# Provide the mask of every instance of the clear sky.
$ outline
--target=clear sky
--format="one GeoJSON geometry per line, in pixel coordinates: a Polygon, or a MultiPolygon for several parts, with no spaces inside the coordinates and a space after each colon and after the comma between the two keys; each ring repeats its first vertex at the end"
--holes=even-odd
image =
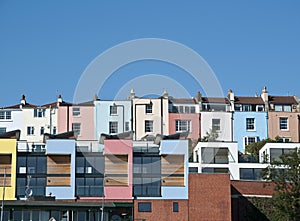
{"type": "MultiPolygon", "coordinates": [[[[25,94],[29,103],[40,104],[53,102],[58,94],[62,94],[64,100],[72,101],[75,88],[80,77],[87,66],[93,59],[106,50],[122,42],[140,38],[160,38],[167,39],[181,43],[193,49],[205,59],[214,71],[225,93],[230,88],[238,95],[253,95],[260,92],[263,86],[267,86],[269,93],[279,95],[300,94],[300,1],[295,0],[287,1],[262,0],[244,1],[199,1],[140,1],[63,1],[59,0],[43,1],[22,1],[0,0],[0,71],[1,75],[0,88],[0,107],[18,103],[20,99],[21,94],[25,94]]],[[[201,90],[187,77],[180,78],[182,70],[157,62],[143,62],[147,64],[133,64],[125,67],[118,72],[127,72],[127,79],[122,78],[116,73],[111,77],[110,82],[101,92],[100,98],[108,99],[122,87],[129,76],[138,76],[146,73],[174,75],[177,81],[181,81],[188,89],[191,94],[196,94],[197,90],[201,90]]]]}

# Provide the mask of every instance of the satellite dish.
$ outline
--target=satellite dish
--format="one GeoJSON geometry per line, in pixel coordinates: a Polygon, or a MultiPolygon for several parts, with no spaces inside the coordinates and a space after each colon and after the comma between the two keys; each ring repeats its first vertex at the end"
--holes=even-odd
{"type": "Polygon", "coordinates": [[[121,221],[121,217],[118,215],[113,215],[112,218],[113,221],[121,221]]]}
{"type": "Polygon", "coordinates": [[[27,197],[31,197],[33,193],[32,189],[30,188],[26,188],[25,193],[26,198],[27,197]]]}

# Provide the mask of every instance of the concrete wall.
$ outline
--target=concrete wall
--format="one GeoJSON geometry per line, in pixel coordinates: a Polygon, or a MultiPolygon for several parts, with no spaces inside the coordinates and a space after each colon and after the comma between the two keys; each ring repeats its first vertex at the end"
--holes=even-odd
{"type": "Polygon", "coordinates": [[[299,118],[298,120],[299,113],[285,112],[268,112],[268,118],[269,116],[268,124],[269,124],[268,128],[269,128],[268,132],[269,138],[273,139],[277,136],[282,137],[287,137],[291,138],[291,142],[299,142],[299,118]],[[287,117],[288,119],[288,130],[280,130],[279,123],[279,118],[282,117],[287,117]]]}
{"type": "Polygon", "coordinates": [[[176,130],[176,120],[189,120],[191,121],[191,125],[190,132],[188,138],[190,138],[194,140],[198,140],[198,138],[201,138],[201,134],[200,123],[201,119],[200,118],[200,114],[185,114],[173,113],[169,113],[169,134],[172,134],[177,133],[176,130]]]}
{"type": "Polygon", "coordinates": [[[47,155],[51,154],[55,155],[56,154],[70,154],[71,156],[71,175],[70,179],[71,181],[71,185],[69,186],[57,186],[53,187],[47,186],[46,189],[46,194],[50,193],[51,191],[52,195],[56,197],[56,199],[74,199],[75,195],[75,144],[75,140],[65,140],[61,139],[63,140],[47,140],[46,143],[46,153],[47,155]]]}
{"type": "Polygon", "coordinates": [[[59,106],[58,111],[58,133],[63,133],[68,131],[72,131],[72,124],[75,123],[79,123],[81,124],[80,133],[77,138],[77,140],[94,140],[94,106],[82,106],[78,105],[80,106],[59,106]],[[73,108],[80,108],[80,115],[78,116],[73,116],[73,108]]]}
{"type": "Polygon", "coordinates": [[[232,136],[232,122],[231,117],[232,119],[232,113],[226,112],[201,112],[201,137],[206,136],[206,132],[209,132],[210,129],[212,129],[212,119],[220,119],[220,125],[221,127],[219,132],[218,130],[218,136],[217,140],[222,141],[232,141],[233,137],[232,136]]]}
{"type": "Polygon", "coordinates": [[[178,155],[180,154],[184,155],[184,172],[185,186],[162,186],[161,188],[162,199],[188,199],[188,147],[188,141],[186,140],[162,140],[161,143],[161,154],[167,154],[165,155],[172,154],[178,155]]]}
{"type": "Polygon", "coordinates": [[[101,133],[109,134],[109,122],[112,121],[118,121],[118,133],[122,133],[125,132],[125,123],[128,122],[129,124],[129,131],[132,129],[131,124],[131,101],[95,101],[95,119],[94,117],[95,124],[94,135],[94,139],[99,139],[101,133]],[[115,104],[117,107],[117,114],[111,115],[110,114],[110,106],[112,106],[115,104]]]}
{"type": "Polygon", "coordinates": [[[35,108],[30,108],[24,107],[26,108],[22,108],[22,128],[20,140],[27,140],[27,142],[32,143],[42,143],[43,141],[43,135],[40,134],[40,128],[44,126],[44,132],[47,133],[52,133],[53,128],[58,126],[57,125],[57,108],[40,108],[42,109],[46,109],[45,116],[46,117],[34,117],[34,109],[37,109],[35,108]],[[27,127],[28,127],[33,125],[34,129],[34,134],[32,135],[27,135],[27,127]]]}
{"type": "Polygon", "coordinates": [[[3,111],[11,111],[11,119],[0,119],[0,127],[6,128],[7,133],[9,131],[20,129],[19,130],[23,129],[22,126],[22,113],[21,109],[3,109],[3,111]]]}
{"type": "MultiPolygon", "coordinates": [[[[17,149],[16,146],[16,140],[14,139],[0,139],[0,155],[3,154],[11,154],[11,173],[10,171],[11,177],[7,176],[6,179],[11,179],[11,185],[7,185],[5,188],[5,200],[15,200],[16,184],[16,156],[17,149]]],[[[3,188],[3,183],[0,183],[0,194],[2,200],[4,186],[3,188]]],[[[4,168],[0,168],[1,178],[4,174],[4,168]]],[[[9,172],[8,170],[7,173],[9,172]]]]}
{"type": "Polygon", "coordinates": [[[133,129],[135,133],[134,139],[139,140],[147,135],[151,135],[155,136],[157,134],[169,134],[169,128],[168,103],[168,99],[152,99],[140,98],[142,99],[135,98],[137,99],[133,99],[133,129]],[[153,122],[153,132],[145,132],[145,120],[152,120],[153,122]],[[150,104],[150,102],[152,103],[153,107],[153,112],[151,113],[145,113],[146,104],[150,104]]]}
{"type": "Polygon", "coordinates": [[[268,135],[268,133],[267,113],[265,112],[235,112],[234,115],[234,126],[233,130],[234,132],[234,136],[233,140],[238,142],[238,150],[244,153],[245,151],[244,139],[246,136],[251,137],[259,137],[258,141],[261,141],[262,139],[266,139],[268,135]],[[246,129],[246,118],[254,118],[255,120],[255,130],[251,130],[251,131],[246,129]]]}
{"type": "Polygon", "coordinates": [[[129,155],[128,156],[128,186],[106,186],[104,187],[104,191],[105,199],[132,199],[132,161],[133,163],[132,141],[128,140],[105,140],[104,143],[104,155],[111,154],[129,155]]]}

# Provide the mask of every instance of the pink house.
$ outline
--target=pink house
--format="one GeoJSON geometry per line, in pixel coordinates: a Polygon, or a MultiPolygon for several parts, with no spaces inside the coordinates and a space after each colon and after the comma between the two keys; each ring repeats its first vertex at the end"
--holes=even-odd
{"type": "Polygon", "coordinates": [[[132,140],[104,140],[104,145],[105,167],[105,184],[104,191],[105,199],[132,199],[132,164],[133,160],[132,147],[132,140]]]}
{"type": "Polygon", "coordinates": [[[77,136],[77,140],[94,140],[94,106],[93,101],[79,104],[74,104],[63,102],[59,103],[58,112],[57,133],[62,133],[70,131],[74,131],[76,136],[77,136]]]}
{"type": "Polygon", "coordinates": [[[174,98],[170,98],[169,101],[169,134],[171,134],[188,131],[189,133],[188,138],[192,139],[193,142],[197,142],[200,137],[201,139],[201,116],[199,112],[199,105],[197,101],[193,98],[180,98],[178,99],[174,98]]]}

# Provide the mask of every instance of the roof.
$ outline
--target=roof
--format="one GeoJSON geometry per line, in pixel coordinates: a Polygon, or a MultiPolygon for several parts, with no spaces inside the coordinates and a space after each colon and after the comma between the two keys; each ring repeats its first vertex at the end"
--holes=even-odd
{"type": "Polygon", "coordinates": [[[45,143],[47,139],[75,139],[75,136],[73,131],[68,131],[70,132],[59,133],[61,134],[54,134],[56,135],[47,133],[44,134],[44,139],[43,137],[44,143],[45,143]]]}
{"type": "Polygon", "coordinates": [[[295,98],[293,97],[295,96],[269,96],[269,102],[273,104],[297,104],[297,102],[295,98]]]}
{"type": "MultiPolygon", "coordinates": [[[[4,107],[4,109],[19,109],[21,104],[17,104],[15,105],[4,107]]],[[[24,103],[26,104],[21,106],[24,108],[30,107],[28,108],[33,107],[39,107],[37,105],[28,103],[24,103]]]]}
{"type": "Polygon", "coordinates": [[[261,97],[244,97],[239,96],[235,97],[235,104],[252,104],[263,105],[264,103],[261,97]]]}
{"type": "Polygon", "coordinates": [[[20,138],[20,136],[21,130],[12,130],[14,131],[9,131],[5,133],[0,134],[0,139],[3,138],[1,139],[5,139],[7,138],[19,140],[20,138]]]}
{"type": "Polygon", "coordinates": [[[202,97],[202,102],[207,103],[227,103],[225,104],[229,103],[228,99],[227,98],[217,97],[202,97]]]}
{"type": "Polygon", "coordinates": [[[170,98],[169,101],[174,104],[197,104],[196,100],[193,98],[170,98]]]}

